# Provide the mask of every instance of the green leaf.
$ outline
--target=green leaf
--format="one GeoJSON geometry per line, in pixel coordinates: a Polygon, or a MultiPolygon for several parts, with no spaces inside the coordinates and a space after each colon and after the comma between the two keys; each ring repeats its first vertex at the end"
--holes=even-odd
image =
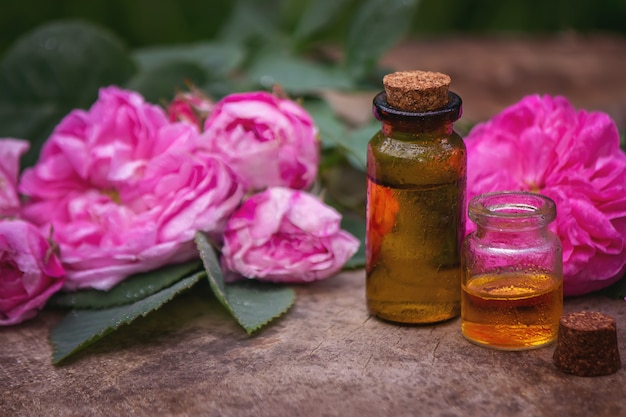
{"type": "Polygon", "coordinates": [[[366,169],[368,143],[371,139],[381,128],[380,122],[374,119],[372,121],[356,129],[349,131],[342,144],[349,151],[347,155],[348,160],[353,167],[363,171],[366,169]]]}
{"type": "Polygon", "coordinates": [[[260,329],[288,311],[295,301],[295,291],[291,288],[278,284],[261,282],[256,280],[247,280],[225,285],[225,298],[238,322],[245,329],[248,334],[260,329]]]}
{"type": "Polygon", "coordinates": [[[245,56],[245,51],[240,45],[230,42],[207,42],[195,44],[151,47],[139,49],[134,51],[134,56],[142,69],[148,69],[160,66],[167,63],[175,61],[181,61],[193,63],[203,68],[210,76],[225,76],[243,63],[245,56]]]}
{"type": "Polygon", "coordinates": [[[223,279],[221,268],[214,250],[204,233],[197,232],[195,239],[201,257],[204,263],[210,285],[216,296],[220,302],[246,331],[249,334],[259,329],[286,312],[293,304],[295,300],[295,293],[293,289],[275,284],[265,283],[251,280],[225,285],[223,279]]]}
{"type": "Polygon", "coordinates": [[[190,276],[163,290],[134,303],[102,310],[73,310],[56,326],[50,331],[50,340],[54,348],[53,357],[53,364],[58,364],[72,354],[95,342],[125,324],[129,324],[136,319],[158,309],[177,295],[190,288],[200,280],[206,273],[202,271],[190,276]]]}
{"type": "Polygon", "coordinates": [[[365,0],[357,10],[348,30],[345,47],[347,54],[346,58],[348,67],[356,78],[361,78],[374,68],[379,58],[393,46],[409,31],[419,0],[389,0],[385,1],[375,0],[365,0]]]}
{"type": "Polygon", "coordinates": [[[280,48],[268,48],[259,53],[246,72],[249,78],[264,88],[269,89],[278,84],[286,91],[293,94],[303,94],[317,92],[321,89],[335,89],[346,90],[354,87],[352,80],[343,69],[335,66],[328,66],[300,57],[280,48]]]}
{"type": "Polygon", "coordinates": [[[245,43],[251,41],[257,42],[280,38],[280,14],[276,12],[280,7],[281,0],[266,0],[262,1],[254,0],[235,0],[233,11],[220,32],[219,37],[225,39],[239,43],[245,43]]]}
{"type": "Polygon", "coordinates": [[[107,31],[86,23],[73,21],[65,21],[45,25],[27,34],[15,42],[0,62],[0,137],[13,137],[31,140],[31,148],[22,161],[23,166],[32,165],[36,160],[41,146],[56,124],[73,108],[88,108],[96,99],[100,87],[114,84],[121,85],[135,72],[135,63],[120,40],[107,31]]]}
{"type": "Polygon", "coordinates": [[[108,291],[85,290],[68,293],[58,293],[49,299],[47,306],[66,308],[89,309],[102,309],[114,306],[129,304],[149,296],[170,286],[181,279],[199,270],[203,264],[197,260],[185,263],[169,265],[153,271],[137,274],[123,281],[108,291]]]}
{"type": "Polygon", "coordinates": [[[330,26],[339,18],[346,7],[352,0],[315,0],[310,2],[304,11],[293,36],[298,40],[303,41],[307,40],[330,26]]]}
{"type": "Polygon", "coordinates": [[[367,153],[368,142],[377,131],[380,130],[380,122],[372,118],[370,122],[356,129],[348,129],[347,126],[338,119],[330,106],[325,101],[317,100],[315,101],[309,100],[302,103],[306,109],[314,119],[319,129],[323,148],[329,148],[336,147],[341,149],[346,156],[351,165],[361,171],[365,171],[366,167],[367,153]]]}
{"type": "Polygon", "coordinates": [[[314,120],[319,130],[319,134],[323,148],[333,148],[341,145],[346,134],[346,126],[336,115],[329,104],[325,101],[321,100],[306,100],[302,103],[303,106],[314,120]]]}
{"type": "Polygon", "coordinates": [[[138,73],[127,83],[125,87],[138,92],[142,94],[147,101],[155,103],[163,100],[168,101],[173,98],[177,90],[186,90],[187,84],[200,85],[204,84],[207,80],[207,75],[205,70],[195,63],[191,62],[177,61],[172,61],[147,69],[143,69],[138,73]]]}
{"type": "Polygon", "coordinates": [[[366,222],[361,218],[350,216],[345,216],[344,214],[341,224],[342,228],[360,240],[360,244],[359,249],[351,259],[346,262],[343,269],[355,269],[364,267],[366,262],[365,240],[366,236],[366,222]]]}

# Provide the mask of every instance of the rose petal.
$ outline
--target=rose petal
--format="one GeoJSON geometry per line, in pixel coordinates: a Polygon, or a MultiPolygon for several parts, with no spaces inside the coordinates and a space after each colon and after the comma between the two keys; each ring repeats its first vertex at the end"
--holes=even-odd
{"type": "Polygon", "coordinates": [[[304,192],[280,187],[273,187],[246,200],[228,222],[224,235],[224,244],[222,252],[222,260],[226,278],[231,280],[238,274],[245,277],[277,282],[308,282],[327,278],[337,273],[358,249],[359,241],[348,233],[340,229],[341,216],[333,209],[323,203],[317,198],[304,192]],[[269,223],[267,227],[262,226],[269,223]]]}

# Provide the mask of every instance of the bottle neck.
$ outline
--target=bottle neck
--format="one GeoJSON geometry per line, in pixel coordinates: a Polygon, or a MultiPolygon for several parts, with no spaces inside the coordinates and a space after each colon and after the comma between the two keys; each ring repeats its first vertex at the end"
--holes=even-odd
{"type": "Polygon", "coordinates": [[[447,136],[453,134],[453,122],[447,122],[443,123],[435,122],[424,122],[418,123],[395,121],[381,121],[381,130],[386,137],[395,137],[399,138],[408,137],[409,139],[417,134],[421,136],[427,135],[431,135],[434,137],[447,136]]]}
{"type": "Polygon", "coordinates": [[[385,92],[381,92],[373,99],[373,113],[376,118],[381,121],[383,134],[388,137],[396,137],[401,138],[405,136],[409,138],[414,134],[439,136],[444,135],[449,135],[453,133],[453,122],[460,118],[462,111],[462,101],[460,97],[452,92],[448,92],[448,101],[447,105],[439,109],[421,112],[410,112],[397,109],[390,106],[387,101],[385,92]]]}

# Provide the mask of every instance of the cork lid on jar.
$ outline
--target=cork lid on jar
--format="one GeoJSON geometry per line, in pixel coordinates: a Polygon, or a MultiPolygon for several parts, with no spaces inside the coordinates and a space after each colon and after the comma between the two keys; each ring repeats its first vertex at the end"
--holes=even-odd
{"type": "Polygon", "coordinates": [[[398,110],[410,112],[424,112],[439,109],[448,104],[448,90],[452,79],[447,75],[439,72],[421,71],[414,71],[402,71],[396,72],[386,75],[383,79],[383,83],[386,95],[388,105],[398,110]]]}

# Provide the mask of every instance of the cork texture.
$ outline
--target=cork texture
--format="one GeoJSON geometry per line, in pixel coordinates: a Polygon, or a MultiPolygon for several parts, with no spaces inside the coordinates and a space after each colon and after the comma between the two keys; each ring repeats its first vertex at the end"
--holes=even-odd
{"type": "Polygon", "coordinates": [[[383,79],[384,88],[387,95],[387,101],[390,106],[402,111],[417,112],[431,111],[444,107],[448,101],[448,92],[451,81],[450,77],[444,73],[425,71],[401,71],[386,75],[383,79]]]}
{"type": "Polygon", "coordinates": [[[612,374],[620,368],[621,363],[617,341],[617,335],[615,319],[608,315],[597,312],[584,311],[571,313],[560,318],[558,341],[553,356],[554,364],[564,372],[579,376],[595,376],[612,374]]]}

